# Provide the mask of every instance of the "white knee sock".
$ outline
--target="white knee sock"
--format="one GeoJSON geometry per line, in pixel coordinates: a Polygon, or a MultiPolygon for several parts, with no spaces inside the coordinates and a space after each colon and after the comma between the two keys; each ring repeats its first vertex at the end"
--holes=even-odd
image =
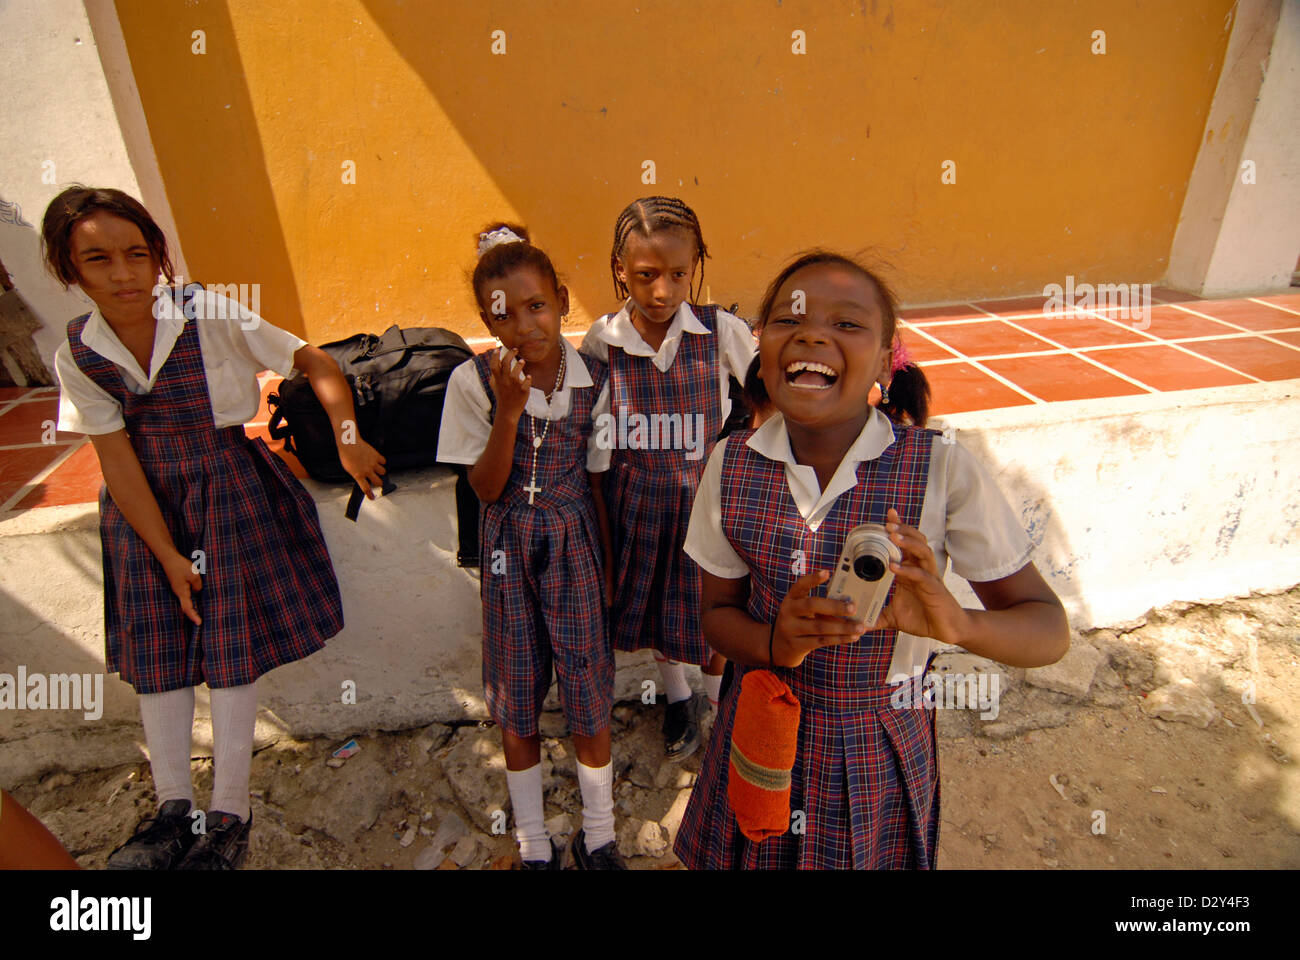
{"type": "Polygon", "coordinates": [[[520,847],[521,859],[528,861],[550,861],[552,854],[549,838],[544,823],[544,808],[542,784],[542,767],[539,763],[523,771],[506,770],[507,782],[516,825],[516,834],[520,847]]]}
{"type": "Polygon", "coordinates": [[[718,705],[722,678],[721,674],[715,676],[705,673],[703,673],[702,678],[709,701],[710,705],[716,708],[718,705]]]}
{"type": "Polygon", "coordinates": [[[194,798],[190,767],[192,734],[195,700],[194,687],[185,688],[156,694],[143,694],[139,696],[141,715],[149,753],[152,774],[159,804],[176,799],[188,800],[193,805],[194,798]]]}
{"type": "Polygon", "coordinates": [[[237,815],[247,823],[250,813],[249,783],[253,737],[257,708],[256,682],[235,687],[212,689],[210,698],[212,715],[214,747],[214,783],[210,811],[220,811],[237,815]]]}
{"type": "Polygon", "coordinates": [[[685,676],[685,665],[675,660],[663,660],[658,663],[668,703],[674,703],[688,699],[691,695],[691,690],[685,676]]]}
{"type": "Polygon", "coordinates": [[[583,827],[586,848],[590,853],[615,839],[612,791],[613,774],[611,761],[600,767],[589,767],[577,760],[577,773],[583,801],[583,827]]]}

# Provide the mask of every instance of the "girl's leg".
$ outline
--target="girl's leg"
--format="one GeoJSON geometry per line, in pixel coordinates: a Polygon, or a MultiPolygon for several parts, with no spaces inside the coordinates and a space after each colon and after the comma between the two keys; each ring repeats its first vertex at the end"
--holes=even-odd
{"type": "Polygon", "coordinates": [[[572,736],[578,760],[585,765],[592,768],[602,767],[610,763],[611,757],[611,739],[610,728],[607,726],[592,737],[587,737],[574,733],[572,736]]]}
{"type": "Polygon", "coordinates": [[[702,678],[711,707],[716,711],[718,705],[722,678],[726,664],[726,659],[715,651],[711,656],[709,663],[702,671],[702,678]]]}
{"type": "Polygon", "coordinates": [[[667,704],[676,703],[690,698],[691,691],[685,675],[685,665],[680,662],[666,658],[657,650],[653,650],[653,655],[659,667],[667,704]]]}
{"type": "Polygon", "coordinates": [[[587,852],[598,850],[615,839],[612,787],[613,776],[611,759],[610,728],[606,726],[594,736],[586,737],[573,733],[573,739],[578,761],[577,770],[583,802],[583,831],[587,852]]]}
{"type": "Polygon", "coordinates": [[[550,861],[552,854],[550,840],[544,825],[544,807],[540,758],[540,735],[521,737],[502,729],[503,743],[506,759],[508,787],[516,825],[516,834],[520,847],[521,858],[525,861],[550,861]]]}
{"type": "Polygon", "coordinates": [[[143,694],[139,696],[141,715],[150,757],[151,769],[159,806],[170,800],[186,800],[193,806],[194,797],[190,769],[192,733],[195,700],[194,687],[188,687],[159,694],[143,694]]]}
{"type": "Polygon", "coordinates": [[[685,675],[685,664],[669,659],[657,650],[652,650],[653,655],[658,665],[664,685],[666,704],[663,727],[666,758],[677,760],[683,759],[693,753],[700,743],[699,727],[692,701],[692,692],[685,675]]]}
{"type": "Polygon", "coordinates": [[[210,690],[214,744],[214,784],[210,810],[234,814],[247,824],[250,814],[249,784],[252,746],[257,707],[256,682],[239,686],[210,690]]]}

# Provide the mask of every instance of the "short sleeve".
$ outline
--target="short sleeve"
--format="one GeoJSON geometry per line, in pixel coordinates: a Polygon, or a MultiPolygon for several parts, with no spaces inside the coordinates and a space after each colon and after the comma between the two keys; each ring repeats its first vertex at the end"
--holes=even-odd
{"type": "Polygon", "coordinates": [[[203,312],[198,314],[200,322],[219,326],[226,348],[224,356],[239,358],[249,364],[253,373],[270,370],[286,378],[294,374],[293,357],[300,348],[307,345],[307,341],[270,323],[239,303],[211,290],[204,290],[203,312]]]}
{"type": "Polygon", "coordinates": [[[610,410],[609,387],[609,380],[607,376],[592,409],[593,428],[588,438],[587,449],[587,472],[592,473],[603,473],[609,469],[612,456],[612,444],[610,434],[602,430],[602,425],[607,424],[610,410]]]}
{"type": "Polygon", "coordinates": [[[728,312],[719,310],[717,314],[719,342],[722,354],[723,364],[728,374],[743,384],[756,349],[756,344],[752,331],[744,320],[728,312]]]}
{"type": "MultiPolygon", "coordinates": [[[[986,469],[974,455],[958,443],[946,445],[947,497],[945,547],[955,573],[968,581],[985,582],[1007,577],[1024,567],[1030,560],[1032,546],[1019,519],[986,469]]],[[[936,450],[941,441],[936,437],[936,450]]]]}
{"type": "Polygon", "coordinates": [[[486,447],[491,433],[490,402],[484,391],[473,359],[463,362],[454,369],[448,381],[439,433],[437,460],[444,463],[472,465],[478,461],[486,447]]]}
{"type": "Polygon", "coordinates": [[[586,332],[578,351],[586,356],[599,360],[603,363],[608,363],[609,351],[609,345],[597,334],[594,326],[586,332]]]}
{"type": "Polygon", "coordinates": [[[741,579],[749,574],[749,568],[735,551],[723,532],[721,518],[721,479],[723,457],[727,441],[726,437],[716,444],[704,471],[694,501],[684,545],[685,552],[706,572],[723,579],[741,579]]]}
{"type": "Polygon", "coordinates": [[[113,433],[126,427],[120,404],[82,371],[72,357],[70,345],[65,341],[57,350],[55,358],[55,370],[60,386],[57,430],[66,432],[94,435],[113,433]]]}

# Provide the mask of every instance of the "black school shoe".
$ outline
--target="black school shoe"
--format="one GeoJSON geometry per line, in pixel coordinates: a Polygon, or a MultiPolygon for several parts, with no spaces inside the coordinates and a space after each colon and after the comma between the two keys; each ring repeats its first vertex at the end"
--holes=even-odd
{"type": "Polygon", "coordinates": [[[522,870],[563,870],[564,847],[557,842],[553,836],[549,840],[551,852],[551,859],[547,861],[537,861],[521,860],[522,870]]]}
{"type": "Polygon", "coordinates": [[[663,728],[665,743],[665,756],[672,761],[681,761],[691,756],[700,745],[700,734],[694,706],[694,695],[680,701],[666,705],[663,728]]]}
{"type": "Polygon", "coordinates": [[[191,828],[192,824],[190,817],[191,802],[183,799],[165,801],[156,813],[141,820],[132,837],[110,854],[106,865],[108,870],[172,870],[198,840],[191,828]]]}
{"type": "Polygon", "coordinates": [[[612,841],[593,851],[588,852],[585,842],[585,832],[580,828],[572,839],[570,847],[575,869],[584,870],[628,870],[617,849],[616,841],[612,841]]]}
{"type": "Polygon", "coordinates": [[[208,816],[208,828],[206,833],[199,837],[183,860],[177,865],[176,870],[236,870],[247,856],[252,817],[251,812],[247,822],[242,821],[235,815],[219,811],[211,811],[208,816]]]}

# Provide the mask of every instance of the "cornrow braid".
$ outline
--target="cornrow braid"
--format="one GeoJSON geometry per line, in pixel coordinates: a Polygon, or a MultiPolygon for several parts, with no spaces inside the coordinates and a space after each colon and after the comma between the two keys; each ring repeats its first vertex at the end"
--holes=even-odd
{"type": "Polygon", "coordinates": [[[627,286],[619,280],[617,272],[618,261],[624,250],[628,238],[634,230],[647,238],[656,231],[675,228],[685,230],[693,234],[697,245],[700,274],[698,287],[692,286],[691,302],[695,304],[704,288],[704,260],[708,255],[700,224],[694,211],[680,199],[653,195],[633,201],[619,215],[616,224],[610,263],[616,294],[619,299],[626,299],[629,294],[627,286]]]}

